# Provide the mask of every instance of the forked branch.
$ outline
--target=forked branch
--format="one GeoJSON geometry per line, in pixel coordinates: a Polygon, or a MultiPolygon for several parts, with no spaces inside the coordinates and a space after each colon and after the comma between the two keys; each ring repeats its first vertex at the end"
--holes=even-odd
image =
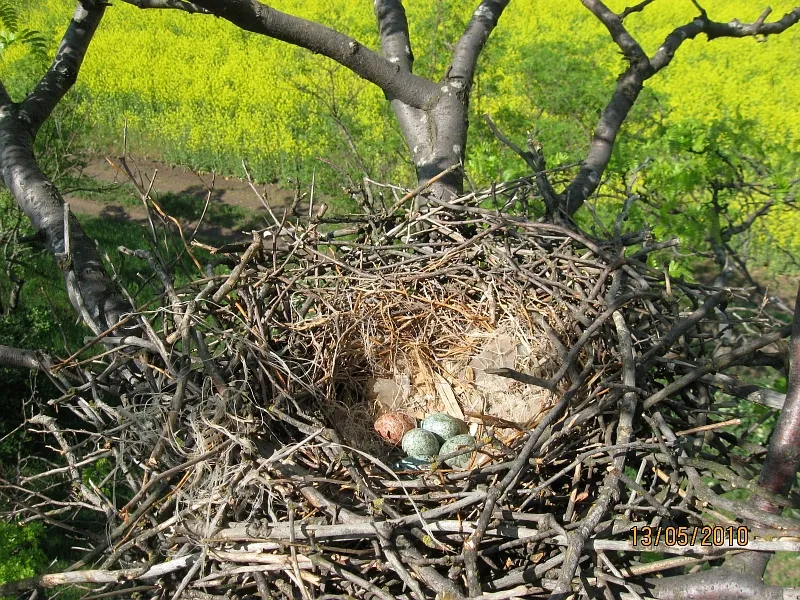
{"type": "Polygon", "coordinates": [[[672,31],[654,54],[649,59],[640,46],[623,25],[623,19],[628,13],[614,14],[601,0],[582,0],[583,4],[608,30],[612,38],[629,62],[629,66],[620,76],[611,99],[605,108],[597,124],[589,150],[578,173],[562,194],[562,209],[569,215],[573,215],[598,187],[611,156],[617,134],[644,86],[644,82],[670,64],[678,48],[687,40],[693,39],[704,32],[710,40],[725,37],[745,37],[759,35],[765,36],[782,33],[800,20],[800,7],[795,8],[777,21],[766,24],[765,20],[769,12],[765,11],[755,23],[743,23],[735,19],[727,23],[713,22],[704,11],[690,22],[672,31]]]}

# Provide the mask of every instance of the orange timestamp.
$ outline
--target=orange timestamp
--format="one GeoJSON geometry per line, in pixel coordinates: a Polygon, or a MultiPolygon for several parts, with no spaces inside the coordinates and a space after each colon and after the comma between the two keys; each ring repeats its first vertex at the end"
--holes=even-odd
{"type": "Polygon", "coordinates": [[[722,546],[747,546],[749,539],[749,529],[745,526],[723,526],[716,525],[710,526],[677,527],[673,526],[661,527],[644,526],[631,528],[633,545],[650,546],[692,546],[696,545],[713,547],[722,546]]]}

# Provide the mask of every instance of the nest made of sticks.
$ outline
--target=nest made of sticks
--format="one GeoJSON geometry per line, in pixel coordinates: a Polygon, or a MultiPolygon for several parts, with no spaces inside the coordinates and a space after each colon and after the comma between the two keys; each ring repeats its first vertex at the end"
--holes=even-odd
{"type": "Polygon", "coordinates": [[[710,560],[697,544],[688,550],[662,544],[660,551],[687,554],[684,559],[645,563],[631,540],[631,529],[644,526],[741,525],[741,518],[754,518],[784,536],[800,534],[797,522],[726,499],[702,478],[710,474],[724,487],[752,479],[760,468],[761,449],[723,431],[715,421],[714,390],[754,392],[721,372],[786,335],[786,328],[763,307],[753,307],[734,293],[679,281],[646,265],[647,253],[672,245],[655,243],[646,233],[617,234],[609,240],[595,240],[574,226],[539,222],[506,212],[532,191],[524,179],[419,212],[404,211],[401,197],[392,209],[377,208],[363,189],[365,215],[276,222],[244,244],[214,249],[214,256],[230,267],[223,275],[213,271],[178,290],[162,264],[163,303],[136,314],[142,337],[105,335],[110,350],[90,361],[52,363],[49,373],[65,394],[29,422],[36,431],[52,436],[68,467],[42,470],[43,493],[29,480],[4,483],[16,516],[35,518],[48,507],[57,510],[46,521],[68,529],[89,550],[75,568],[94,566],[93,579],[71,572],[73,583],[101,582],[100,593],[127,594],[133,586],[146,597],[306,597],[455,598],[491,592],[507,597],[610,586],[616,591],[629,589],[646,575],[710,560]],[[384,443],[371,428],[377,414],[388,409],[418,413],[460,410],[477,430],[478,448],[472,470],[451,470],[438,464],[415,471],[392,469],[400,450],[384,443]],[[69,408],[82,425],[65,427],[54,410],[69,408]],[[87,527],[101,517],[108,533],[98,538],[87,527]],[[376,400],[375,386],[396,387],[376,400]]]}

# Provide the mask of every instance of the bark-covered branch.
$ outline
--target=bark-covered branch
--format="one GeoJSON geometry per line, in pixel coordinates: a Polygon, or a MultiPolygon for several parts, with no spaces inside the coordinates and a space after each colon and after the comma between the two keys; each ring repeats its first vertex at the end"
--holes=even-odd
{"type": "Polygon", "coordinates": [[[454,48],[449,76],[452,80],[456,78],[460,79],[467,90],[471,87],[477,62],[481,52],[490,34],[497,25],[499,19],[510,0],[483,0],[475,11],[465,31],[454,48]]]}
{"type": "Polygon", "coordinates": [[[366,80],[380,87],[388,96],[399,99],[405,103],[418,108],[425,108],[434,100],[438,91],[438,86],[429,80],[415,75],[376,53],[350,37],[320,24],[285,13],[254,0],[197,0],[193,3],[217,16],[225,19],[245,30],[287,42],[333,59],[366,80]]]}
{"type": "Polygon", "coordinates": [[[629,15],[634,13],[641,12],[650,4],[655,0],[643,0],[643,1],[633,6],[627,7],[618,15],[621,22],[629,15]]]}
{"type": "Polygon", "coordinates": [[[54,257],[64,275],[70,300],[78,313],[96,333],[116,325],[131,308],[106,272],[93,240],[87,236],[76,219],[65,208],[64,201],[58,189],[41,170],[34,154],[33,145],[39,128],[74,82],[88,46],[104,12],[104,6],[99,3],[81,2],[77,7],[61,43],[56,59],[28,97],[20,104],[14,103],[0,83],[0,170],[5,184],[38,233],[42,235],[47,248],[54,257]]]}
{"type": "Polygon", "coordinates": [[[63,37],[55,58],[51,66],[22,104],[20,108],[20,116],[28,121],[34,137],[41,126],[74,83],[90,42],[104,14],[105,5],[99,2],[80,2],[77,7],[72,19],[63,37]]]}
{"type": "Polygon", "coordinates": [[[180,0],[121,0],[124,2],[142,9],[154,8],[157,9],[172,9],[181,10],[190,13],[200,13],[207,14],[208,11],[191,2],[180,0]]]}
{"type": "Polygon", "coordinates": [[[781,33],[800,20],[800,7],[796,7],[777,21],[769,23],[764,22],[767,16],[771,13],[771,9],[766,8],[758,20],[752,23],[742,23],[736,19],[727,23],[715,22],[704,17],[704,27],[703,32],[707,34],[709,40],[724,37],[731,37],[738,38],[761,35],[772,35],[781,33]]]}
{"type": "Polygon", "coordinates": [[[609,103],[604,110],[596,127],[588,153],[579,170],[578,174],[564,191],[561,198],[564,211],[569,215],[573,215],[582,206],[584,202],[598,187],[603,173],[610,159],[617,133],[624,122],[643,87],[644,81],[652,75],[652,68],[644,51],[623,25],[621,18],[610,10],[600,0],[582,0],[584,4],[607,29],[629,63],[628,67],[618,79],[616,88],[609,103]]]}
{"type": "Polygon", "coordinates": [[[19,205],[28,217],[36,231],[44,233],[45,243],[64,274],[68,293],[73,306],[95,333],[116,325],[131,308],[120,294],[118,289],[106,272],[93,240],[87,236],[74,216],[68,213],[65,228],[64,201],[58,189],[40,169],[32,150],[33,138],[19,117],[10,110],[0,117],[0,167],[6,185],[19,205]],[[70,237],[67,246],[67,231],[70,237]]]}
{"type": "Polygon", "coordinates": [[[382,51],[385,58],[397,65],[404,71],[412,72],[414,59],[407,20],[404,8],[400,0],[375,0],[374,8],[378,24],[382,51]]]}
{"type": "MultiPolygon", "coordinates": [[[[400,0],[375,0],[374,7],[379,29],[382,52],[385,58],[402,70],[412,73],[414,58],[405,10],[400,0]]],[[[418,152],[425,147],[427,139],[427,129],[424,125],[423,111],[389,95],[387,95],[401,131],[414,160],[415,148],[418,152]]]]}
{"type": "Polygon", "coordinates": [[[0,366],[15,368],[22,368],[34,370],[44,370],[44,366],[39,359],[36,352],[30,350],[0,345],[0,366]]]}
{"type": "Polygon", "coordinates": [[[796,480],[796,474],[800,466],[800,287],[796,299],[790,346],[790,357],[791,365],[786,399],[775,429],[772,435],[768,451],[761,474],[759,482],[761,486],[778,494],[787,495],[796,480]]]}
{"type": "Polygon", "coordinates": [[[672,31],[650,59],[623,25],[622,20],[626,13],[618,15],[610,11],[601,0],[582,0],[583,3],[606,28],[629,62],[629,66],[620,76],[611,99],[604,110],[596,127],[588,153],[576,176],[562,194],[562,207],[567,214],[573,215],[597,188],[610,159],[616,137],[646,81],[669,64],[678,48],[687,40],[693,39],[704,32],[710,40],[722,37],[741,37],[779,34],[800,21],[800,6],[794,9],[779,20],[771,23],[764,22],[770,11],[765,11],[755,23],[742,23],[736,19],[728,23],[721,23],[710,20],[705,12],[690,22],[672,31]]]}
{"type": "Polygon", "coordinates": [[[146,581],[160,578],[192,565],[197,561],[198,554],[191,554],[147,568],[135,568],[115,570],[90,570],[74,571],[46,574],[27,579],[0,584],[0,594],[7,595],[38,588],[47,588],[70,584],[105,583],[119,583],[129,581],[146,581]]]}
{"type": "Polygon", "coordinates": [[[761,578],[749,575],[732,570],[722,568],[676,577],[665,577],[654,581],[658,585],[654,596],[662,600],[729,600],[734,598],[740,600],[784,600],[789,597],[795,597],[785,595],[785,587],[766,585],[761,578]]]}

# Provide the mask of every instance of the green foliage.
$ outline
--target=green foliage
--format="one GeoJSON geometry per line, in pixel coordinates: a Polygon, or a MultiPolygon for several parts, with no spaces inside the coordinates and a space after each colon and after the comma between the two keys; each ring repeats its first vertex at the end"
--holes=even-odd
{"type": "Polygon", "coordinates": [[[47,60],[47,41],[37,30],[19,27],[20,15],[18,3],[12,0],[0,0],[0,46],[0,57],[6,50],[14,45],[24,45],[37,58],[41,61],[47,60]]]}
{"type": "MultiPolygon", "coordinates": [[[[636,192],[641,198],[632,212],[631,220],[634,227],[649,223],[658,239],[678,236],[684,249],[692,249],[694,260],[683,260],[680,269],[713,255],[714,245],[724,244],[752,265],[768,265],[775,271],[798,267],[787,258],[800,251],[800,236],[795,226],[798,216],[794,200],[798,185],[793,179],[800,165],[800,152],[788,150],[782,143],[762,136],[757,122],[733,114],[724,120],[707,122],[689,120],[669,125],[659,125],[649,141],[640,146],[653,161],[637,175],[636,192]],[[737,227],[744,227],[753,215],[764,209],[764,214],[737,234],[737,227]]],[[[621,173],[635,169],[632,156],[629,163],[620,167],[621,173]]]]}
{"type": "Polygon", "coordinates": [[[38,523],[31,523],[24,526],[0,521],[0,583],[31,577],[43,571],[47,564],[47,559],[40,547],[40,539],[43,534],[43,527],[38,523]]]}

